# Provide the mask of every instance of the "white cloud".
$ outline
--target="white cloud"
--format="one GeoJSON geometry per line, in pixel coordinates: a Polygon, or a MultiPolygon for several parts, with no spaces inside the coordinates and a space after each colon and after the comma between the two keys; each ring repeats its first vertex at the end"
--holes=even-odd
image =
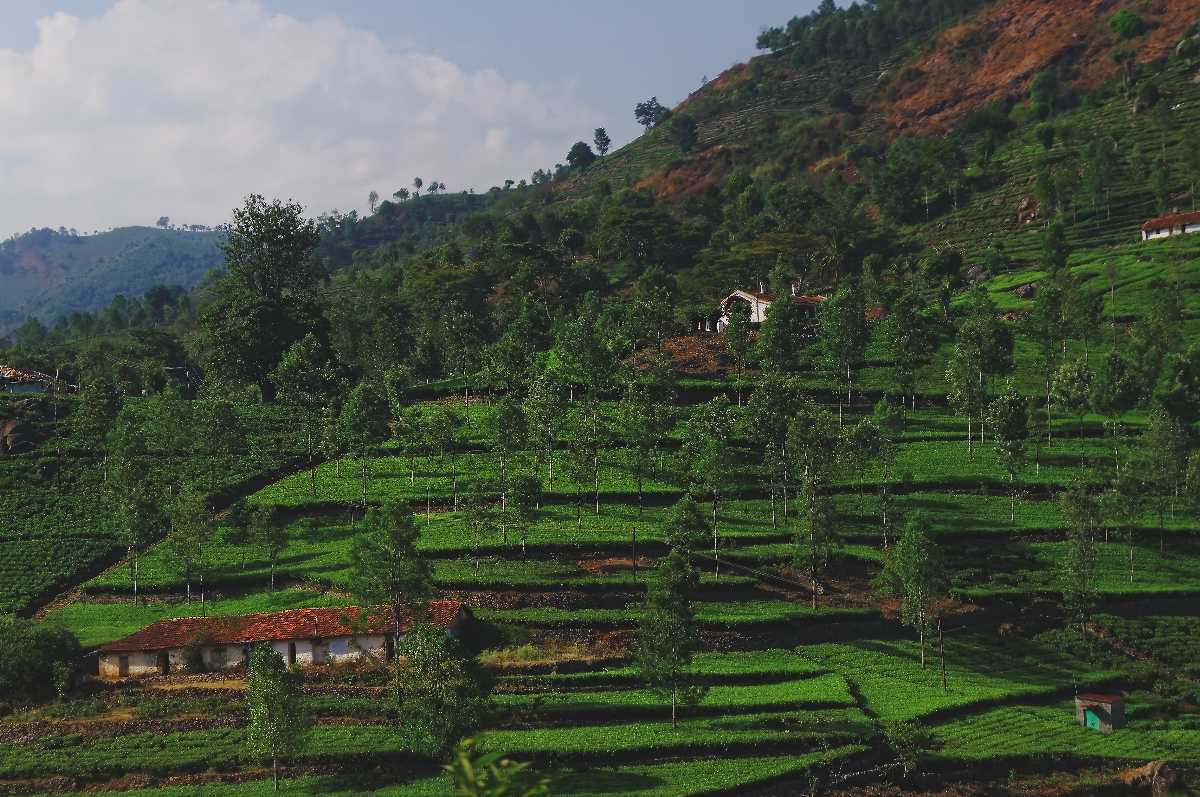
{"type": "Polygon", "coordinates": [[[305,22],[267,11],[255,0],[120,0],[98,17],[83,19],[61,13],[40,20],[38,41],[29,51],[0,50],[0,236],[37,226],[73,226],[83,231],[111,225],[152,222],[163,213],[180,223],[220,223],[248,192],[298,199],[314,214],[332,208],[362,207],[370,189],[387,196],[417,175],[446,183],[449,190],[486,187],[562,160],[571,142],[585,136],[599,122],[568,85],[534,86],[507,78],[494,68],[469,72],[438,56],[392,49],[371,32],[351,29],[333,16],[305,22]]]}

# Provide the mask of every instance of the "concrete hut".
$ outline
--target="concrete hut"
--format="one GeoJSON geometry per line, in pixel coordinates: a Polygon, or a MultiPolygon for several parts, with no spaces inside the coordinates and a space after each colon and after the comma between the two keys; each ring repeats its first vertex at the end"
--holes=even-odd
{"type": "MultiPolygon", "coordinates": [[[[393,654],[393,614],[389,608],[370,609],[364,618],[357,607],[319,607],[221,617],[191,617],[160,620],[135,633],[99,648],[98,675],[106,679],[160,675],[192,669],[221,670],[245,665],[254,644],[269,643],[289,665],[307,666],[354,661],[365,656],[390,659],[393,654]]],[[[457,600],[430,601],[427,619],[450,635],[459,638],[471,620],[470,610],[457,600]]],[[[403,617],[400,626],[401,635],[412,626],[412,617],[403,617]]]]}
{"type": "Polygon", "coordinates": [[[1125,714],[1124,699],[1120,696],[1095,693],[1084,693],[1075,696],[1076,717],[1079,724],[1084,727],[1106,733],[1125,727],[1125,714]]]}

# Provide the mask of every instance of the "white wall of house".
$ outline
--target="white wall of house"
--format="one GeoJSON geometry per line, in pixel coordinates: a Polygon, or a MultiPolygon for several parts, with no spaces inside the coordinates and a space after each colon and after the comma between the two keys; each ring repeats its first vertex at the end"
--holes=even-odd
{"type": "Polygon", "coordinates": [[[1150,240],[1185,234],[1200,232],[1200,223],[1187,224],[1188,225],[1163,228],[1146,231],[1143,231],[1143,240],[1150,240]]]}
{"type": "MultiPolygon", "coordinates": [[[[337,637],[326,640],[291,640],[270,642],[271,647],[289,664],[294,650],[294,663],[300,666],[350,662],[367,655],[382,658],[386,655],[387,637],[383,635],[337,637]]],[[[160,654],[156,650],[151,652],[103,653],[99,656],[99,674],[101,678],[114,679],[122,677],[120,659],[126,656],[128,661],[127,677],[140,677],[162,674],[160,654]]],[[[199,652],[205,668],[213,671],[245,666],[248,648],[240,645],[204,646],[199,652]]],[[[194,654],[190,649],[173,649],[168,652],[170,672],[186,672],[194,654]]]]}
{"type": "Polygon", "coordinates": [[[99,674],[101,678],[112,679],[123,677],[137,677],[158,674],[160,670],[158,652],[132,652],[130,653],[104,653],[99,656],[99,674]],[[127,673],[122,673],[122,659],[126,661],[127,673]]]}
{"type": "Polygon", "coordinates": [[[749,306],[749,323],[760,324],[765,321],[771,302],[751,297],[740,297],[736,299],[730,298],[722,305],[722,315],[717,323],[717,332],[723,332],[730,322],[729,308],[736,302],[743,303],[749,306]]]}

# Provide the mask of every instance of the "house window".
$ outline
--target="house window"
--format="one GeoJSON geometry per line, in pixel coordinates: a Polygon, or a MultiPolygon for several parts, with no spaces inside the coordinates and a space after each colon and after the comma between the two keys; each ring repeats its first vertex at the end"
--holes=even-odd
{"type": "Polygon", "coordinates": [[[287,661],[290,666],[296,664],[296,646],[295,642],[288,642],[287,661]]]}
{"type": "Polygon", "coordinates": [[[314,640],[311,642],[312,654],[312,664],[322,664],[326,662],[328,656],[329,648],[328,643],[320,640],[314,640]]]}

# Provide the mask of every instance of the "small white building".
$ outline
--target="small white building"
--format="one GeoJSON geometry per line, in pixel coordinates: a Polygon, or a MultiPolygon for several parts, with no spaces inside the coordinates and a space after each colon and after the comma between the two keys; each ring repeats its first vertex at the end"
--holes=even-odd
{"type": "MultiPolygon", "coordinates": [[[[730,321],[730,313],[732,308],[739,303],[747,305],[749,310],[749,322],[756,325],[765,322],[769,308],[776,299],[776,294],[764,291],[762,285],[757,292],[741,290],[736,290],[720,302],[721,315],[717,323],[717,332],[723,331],[730,321]]],[[[799,284],[792,284],[790,302],[803,307],[803,314],[806,319],[815,319],[819,305],[827,299],[822,295],[807,295],[800,293],[799,284]]]]}
{"type": "Polygon", "coordinates": [[[1200,212],[1187,212],[1170,214],[1146,221],[1141,228],[1142,241],[1146,241],[1178,235],[1200,232],[1200,212]]]}
{"type": "MultiPolygon", "coordinates": [[[[199,663],[205,670],[221,670],[245,665],[254,644],[268,643],[291,665],[307,666],[354,661],[367,655],[382,660],[392,658],[394,622],[391,610],[380,606],[360,618],[361,609],[354,607],[321,607],[221,617],[191,617],[160,620],[135,633],[99,648],[99,677],[107,679],[161,675],[187,670],[199,663]]],[[[470,610],[459,601],[440,600],[429,602],[428,620],[457,638],[470,620],[470,610]]],[[[413,624],[410,616],[401,619],[401,635],[413,624]]]]}
{"type": "Polygon", "coordinates": [[[29,394],[38,394],[50,391],[63,392],[70,392],[74,387],[51,376],[35,371],[0,365],[0,393],[29,394]]]}

